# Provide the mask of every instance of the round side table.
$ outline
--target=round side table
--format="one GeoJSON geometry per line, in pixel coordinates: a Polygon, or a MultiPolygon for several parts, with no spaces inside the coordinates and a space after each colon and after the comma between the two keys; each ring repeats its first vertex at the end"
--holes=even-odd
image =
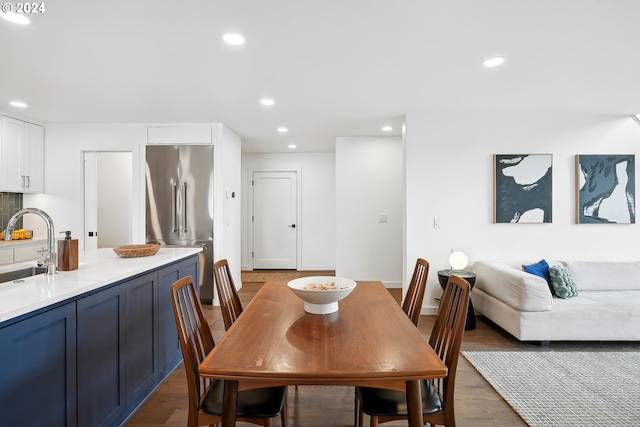
{"type": "MultiPolygon", "coordinates": [[[[445,289],[450,275],[458,276],[468,281],[470,287],[470,291],[472,290],[475,283],[476,275],[473,273],[464,271],[450,270],[440,270],[437,272],[438,278],[439,283],[443,290],[445,289]]],[[[475,316],[474,309],[470,298],[469,303],[465,326],[465,330],[470,330],[476,328],[475,320],[475,316]]]]}

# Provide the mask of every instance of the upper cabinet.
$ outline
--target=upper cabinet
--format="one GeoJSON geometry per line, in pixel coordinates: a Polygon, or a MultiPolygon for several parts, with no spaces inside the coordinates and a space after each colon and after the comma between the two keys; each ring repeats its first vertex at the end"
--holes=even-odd
{"type": "Polygon", "coordinates": [[[0,191],[19,193],[35,193],[44,192],[44,127],[5,116],[0,116],[0,191]]]}
{"type": "Polygon", "coordinates": [[[150,145],[162,144],[177,145],[206,144],[210,145],[215,143],[212,125],[152,125],[147,127],[147,144],[150,145]]]}

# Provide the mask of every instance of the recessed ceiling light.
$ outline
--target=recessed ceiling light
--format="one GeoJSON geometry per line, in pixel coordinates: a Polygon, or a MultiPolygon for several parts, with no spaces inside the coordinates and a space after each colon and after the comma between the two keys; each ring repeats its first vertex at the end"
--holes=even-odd
{"type": "Polygon", "coordinates": [[[289,143],[288,148],[293,149],[295,149],[297,146],[294,144],[290,144],[289,143]]]}
{"type": "Polygon", "coordinates": [[[483,65],[488,68],[495,67],[502,65],[505,61],[505,57],[493,57],[487,59],[483,61],[483,65]]]}
{"type": "MultiPolygon", "coordinates": [[[[0,12],[0,17],[4,18],[6,20],[17,24],[24,25],[28,25],[30,22],[29,18],[27,17],[23,14],[20,14],[13,12],[4,13],[6,12],[0,12]]],[[[4,7],[4,5],[10,4],[6,2],[3,6],[4,7]]]]}
{"type": "Polygon", "coordinates": [[[288,128],[284,127],[280,127],[276,130],[281,133],[285,133],[288,132],[288,128]]]}
{"type": "Polygon", "coordinates": [[[394,129],[390,126],[385,126],[381,128],[383,129],[382,130],[386,132],[388,132],[394,129]]]}
{"type": "Polygon", "coordinates": [[[223,35],[223,40],[227,43],[231,45],[241,45],[245,43],[245,41],[244,37],[238,34],[230,33],[223,35]]]}
{"type": "Polygon", "coordinates": [[[275,104],[275,101],[272,99],[264,98],[266,99],[261,99],[260,102],[263,106],[271,106],[275,104]]]}
{"type": "Polygon", "coordinates": [[[19,101],[11,101],[8,103],[12,106],[20,108],[26,108],[27,106],[27,104],[23,102],[19,101]]]}

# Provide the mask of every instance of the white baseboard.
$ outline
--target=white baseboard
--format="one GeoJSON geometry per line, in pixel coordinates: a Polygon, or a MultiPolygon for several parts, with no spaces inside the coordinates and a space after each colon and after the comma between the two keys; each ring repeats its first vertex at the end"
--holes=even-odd
{"type": "Polygon", "coordinates": [[[432,307],[434,306],[427,307],[423,306],[421,309],[421,315],[436,315],[438,311],[438,307],[432,307]]]}
{"type": "Polygon", "coordinates": [[[322,271],[335,271],[335,266],[319,265],[305,265],[301,266],[298,266],[297,270],[300,271],[315,271],[313,270],[322,271]]]}
{"type": "MultiPolygon", "coordinates": [[[[296,270],[299,271],[335,271],[335,266],[317,265],[313,265],[311,266],[307,265],[305,266],[298,266],[296,270]]],[[[244,264],[240,266],[242,272],[243,271],[252,271],[255,270],[248,265],[244,264]]]]}
{"type": "Polygon", "coordinates": [[[402,282],[398,282],[392,281],[393,282],[384,281],[382,282],[385,288],[390,289],[401,289],[402,287],[402,282]]]}

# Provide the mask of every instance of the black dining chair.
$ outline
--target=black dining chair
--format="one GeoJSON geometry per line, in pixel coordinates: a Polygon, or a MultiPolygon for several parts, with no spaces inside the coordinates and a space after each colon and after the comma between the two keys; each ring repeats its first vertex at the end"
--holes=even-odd
{"type": "MultiPolygon", "coordinates": [[[[456,372],[465,324],[469,301],[470,286],[467,281],[457,276],[451,276],[442,297],[440,307],[430,336],[429,343],[448,369],[447,377],[440,379],[426,379],[421,381],[421,387],[423,418],[423,422],[432,425],[443,425],[447,427],[455,427],[455,419],[454,396],[456,372]]],[[[358,414],[358,426],[362,427],[365,412],[370,416],[370,426],[374,427],[380,423],[407,418],[408,414],[406,399],[406,393],[392,390],[366,387],[356,387],[357,398],[356,402],[358,414]]]]}
{"type": "MultiPolygon", "coordinates": [[[[189,401],[187,427],[221,424],[222,418],[224,381],[201,377],[198,372],[199,366],[215,345],[211,331],[204,315],[192,276],[187,276],[176,281],[171,288],[174,313],[187,379],[189,401]]],[[[288,426],[287,416],[286,386],[278,386],[238,391],[236,420],[271,427],[273,418],[280,416],[282,426],[288,426]]]]}
{"type": "MultiPolygon", "coordinates": [[[[402,304],[402,309],[416,327],[418,326],[426,285],[429,269],[429,262],[421,258],[417,258],[410,284],[402,304]]],[[[357,389],[356,390],[354,399],[356,408],[354,416],[354,425],[358,425],[358,421],[361,416],[358,409],[359,405],[357,389]]]]}

